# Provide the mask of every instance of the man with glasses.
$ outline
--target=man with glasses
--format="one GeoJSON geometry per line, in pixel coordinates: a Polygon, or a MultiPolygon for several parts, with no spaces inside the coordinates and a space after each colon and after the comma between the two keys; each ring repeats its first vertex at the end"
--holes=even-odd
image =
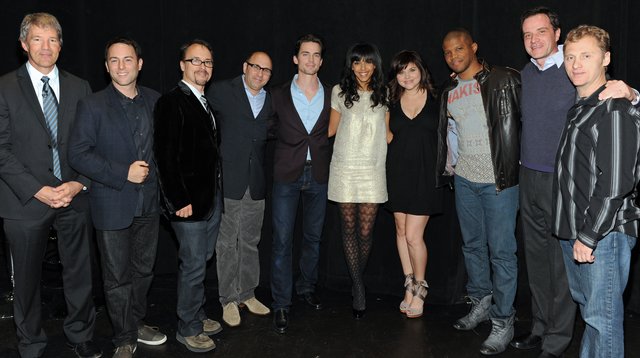
{"type": "Polygon", "coordinates": [[[206,93],[221,128],[221,154],[223,159],[224,205],[219,237],[216,248],[219,297],[223,308],[223,321],[232,327],[240,324],[239,306],[245,306],[251,312],[258,315],[267,315],[271,311],[255,298],[254,289],[258,286],[260,270],[258,250],[264,213],[266,188],[264,169],[264,157],[267,135],[267,121],[271,112],[271,101],[269,93],[263,88],[270,79],[272,72],[272,62],[267,53],[254,51],[243,64],[243,74],[233,79],[213,84],[206,93]]]}
{"type": "Polygon", "coordinates": [[[217,120],[212,114],[204,94],[204,88],[212,75],[213,62],[211,46],[203,40],[192,40],[181,47],[180,67],[184,76],[177,86],[158,100],[155,112],[154,150],[157,166],[164,213],[169,218],[179,244],[178,254],[179,258],[177,304],[178,327],[175,338],[192,352],[207,352],[215,349],[215,343],[209,336],[219,332],[223,329],[219,323],[208,318],[204,310],[205,298],[204,282],[206,271],[206,263],[213,255],[220,222],[221,204],[221,184],[217,120]]]}

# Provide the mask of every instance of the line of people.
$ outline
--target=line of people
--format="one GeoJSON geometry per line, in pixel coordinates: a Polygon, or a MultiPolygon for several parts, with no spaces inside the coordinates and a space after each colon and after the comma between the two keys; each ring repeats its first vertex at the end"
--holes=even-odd
{"type": "Polygon", "coordinates": [[[214,63],[212,47],[204,40],[193,40],[180,47],[181,82],[164,96],[136,83],[143,64],[141,47],[133,40],[119,36],[105,46],[105,66],[112,82],[103,90],[92,94],[88,83],[55,66],[62,47],[62,28],[54,16],[44,13],[27,14],[21,24],[20,41],[29,61],[0,80],[0,211],[14,263],[15,289],[14,313],[21,357],[41,357],[47,344],[40,317],[40,263],[50,226],[57,230],[68,314],[63,327],[69,345],[79,357],[101,357],[102,351],[92,342],[95,313],[91,293],[89,240],[94,226],[100,255],[107,308],[114,331],[115,358],[133,357],[138,344],[159,345],[168,337],[146,321],[147,293],[152,282],[161,213],[168,218],[178,241],[177,324],[176,340],[195,353],[214,350],[212,336],[222,330],[220,323],[206,316],[204,281],[207,261],[216,253],[219,297],[225,323],[232,328],[241,324],[241,307],[257,315],[273,314],[274,330],[287,332],[294,288],[299,300],[318,310],[324,308],[315,290],[327,200],[338,203],[345,257],[352,284],[354,319],[366,315],[364,273],[372,246],[372,233],[380,203],[394,214],[398,251],[405,279],[400,311],[409,318],[421,317],[428,291],[424,234],[430,216],[442,213],[443,188],[454,182],[456,206],[461,228],[471,311],[452,325],[459,330],[470,330],[490,318],[493,330],[479,349],[483,355],[499,354],[510,344],[519,349],[541,348],[540,357],[561,356],[571,340],[577,301],[586,324],[580,356],[623,356],[622,297],[629,271],[629,253],[635,242],[640,211],[634,202],[636,196],[639,113],[631,106],[639,101],[638,92],[620,81],[606,81],[605,72],[610,61],[608,33],[590,25],[572,30],[561,47],[559,17],[549,8],[537,7],[522,14],[523,44],[532,61],[521,71],[490,65],[477,57],[478,46],[466,29],[448,31],[442,42],[444,60],[454,73],[438,91],[418,53],[404,50],[393,57],[389,79],[385,78],[380,53],[373,43],[357,43],[347,51],[340,82],[331,89],[318,80],[325,47],[321,38],[312,34],[299,37],[292,58],[297,70],[292,80],[266,91],[274,67],[268,53],[257,51],[246,57],[239,77],[210,84],[214,63]],[[272,198],[271,309],[255,298],[260,275],[258,254],[267,192],[264,168],[266,141],[275,140],[272,198]],[[517,274],[515,227],[518,209],[522,219],[526,259],[532,295],[532,333],[513,339],[517,274]],[[303,211],[300,274],[294,285],[292,262],[293,235],[300,198],[303,211]]]}

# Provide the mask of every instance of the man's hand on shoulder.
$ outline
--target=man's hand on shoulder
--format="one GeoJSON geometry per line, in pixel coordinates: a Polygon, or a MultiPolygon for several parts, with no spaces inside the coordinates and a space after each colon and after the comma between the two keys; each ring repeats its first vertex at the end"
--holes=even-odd
{"type": "Polygon", "coordinates": [[[599,100],[604,100],[610,98],[625,98],[630,101],[633,105],[637,104],[639,100],[638,95],[638,91],[634,89],[627,85],[624,81],[618,80],[610,80],[605,84],[606,88],[598,95],[599,100]]]}

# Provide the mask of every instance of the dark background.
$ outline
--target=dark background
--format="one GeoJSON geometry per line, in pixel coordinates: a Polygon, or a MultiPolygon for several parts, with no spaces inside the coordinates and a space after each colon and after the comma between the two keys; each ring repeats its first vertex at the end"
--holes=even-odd
{"type": "MultiPolygon", "coordinates": [[[[465,27],[471,31],[479,45],[479,55],[492,64],[521,68],[528,60],[521,38],[520,15],[526,9],[539,5],[547,5],[559,13],[564,34],[577,25],[584,23],[598,25],[609,31],[612,39],[612,60],[610,75],[640,87],[640,71],[635,63],[640,51],[637,46],[640,30],[635,14],[640,13],[640,3],[629,0],[579,1],[406,1],[359,0],[343,1],[205,1],[201,0],[181,1],[93,1],[77,0],[55,1],[2,1],[0,21],[0,74],[12,71],[25,61],[17,39],[21,20],[26,13],[44,11],[54,14],[62,24],[64,43],[58,66],[90,81],[94,91],[103,88],[108,82],[103,60],[104,44],[115,35],[125,35],[136,39],[143,49],[144,64],[139,83],[162,92],[168,91],[179,81],[178,49],[181,44],[196,37],[210,41],[214,51],[214,81],[240,75],[242,62],[251,51],[260,50],[268,52],[273,60],[274,73],[270,85],[289,80],[295,71],[291,59],[295,40],[302,34],[317,33],[326,40],[326,53],[320,75],[322,82],[331,86],[338,81],[347,48],[354,42],[366,41],[378,44],[386,67],[394,53],[404,49],[416,50],[421,54],[437,83],[443,82],[449,72],[442,58],[441,39],[448,30],[455,27],[465,27]]],[[[430,257],[427,277],[431,287],[430,302],[454,303],[464,294],[464,270],[461,259],[460,240],[452,193],[446,193],[446,214],[431,219],[426,236],[430,257]]],[[[403,278],[396,250],[393,217],[382,209],[376,225],[373,252],[367,271],[367,285],[370,292],[401,294],[403,278]]],[[[349,282],[342,252],[337,208],[329,203],[322,247],[321,286],[337,289],[348,289],[349,282]]],[[[157,274],[173,274],[177,266],[175,243],[167,229],[161,233],[156,270],[157,274]]],[[[268,197],[261,246],[262,285],[268,287],[271,232],[270,197],[268,197]]],[[[209,280],[215,282],[215,265],[211,265],[209,280]]]]}

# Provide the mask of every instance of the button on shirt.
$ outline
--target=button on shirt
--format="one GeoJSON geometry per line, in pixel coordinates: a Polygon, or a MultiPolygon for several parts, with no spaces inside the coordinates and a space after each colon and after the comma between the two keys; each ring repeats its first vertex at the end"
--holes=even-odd
{"type": "Polygon", "coordinates": [[[146,180],[139,186],[138,201],[135,216],[141,216],[156,212],[158,203],[156,177],[156,170],[152,151],[153,145],[151,115],[147,110],[145,99],[140,91],[132,100],[124,95],[112,86],[112,87],[127,118],[137,152],[137,160],[142,160],[149,164],[149,174],[146,180]]]}
{"type": "MultiPolygon", "coordinates": [[[[315,125],[324,107],[324,89],[318,78],[318,90],[311,100],[308,100],[302,89],[297,84],[298,75],[296,73],[291,84],[291,93],[294,106],[307,132],[310,133],[315,125]]],[[[311,160],[310,151],[308,147],[306,160],[311,160]]]]}
{"type": "Polygon", "coordinates": [[[255,97],[251,92],[245,81],[245,77],[246,76],[242,75],[242,80],[246,94],[250,104],[254,118],[257,118],[264,105],[266,97],[266,91],[262,87],[255,97]]]}

